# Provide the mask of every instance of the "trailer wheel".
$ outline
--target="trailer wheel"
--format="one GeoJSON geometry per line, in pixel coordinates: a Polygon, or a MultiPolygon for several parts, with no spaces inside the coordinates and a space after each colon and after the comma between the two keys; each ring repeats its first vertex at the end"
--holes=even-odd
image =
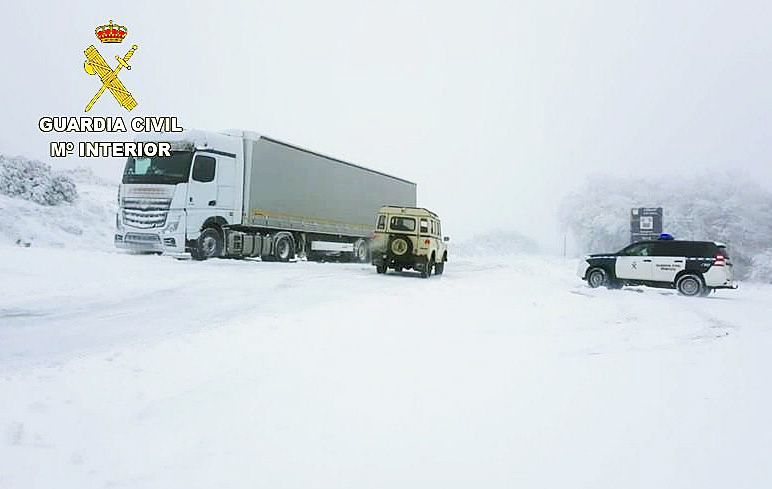
{"type": "Polygon", "coordinates": [[[208,227],[203,230],[195,244],[195,250],[191,250],[191,255],[194,260],[204,260],[221,256],[223,251],[223,240],[222,233],[217,229],[213,227],[208,227]]]}
{"type": "Polygon", "coordinates": [[[360,239],[355,242],[353,247],[354,251],[353,257],[355,262],[362,263],[368,262],[369,249],[367,241],[363,239],[360,239]]]}
{"type": "Polygon", "coordinates": [[[275,244],[274,256],[277,260],[281,262],[288,262],[293,255],[293,246],[292,241],[289,236],[283,235],[278,238],[275,244]]]}

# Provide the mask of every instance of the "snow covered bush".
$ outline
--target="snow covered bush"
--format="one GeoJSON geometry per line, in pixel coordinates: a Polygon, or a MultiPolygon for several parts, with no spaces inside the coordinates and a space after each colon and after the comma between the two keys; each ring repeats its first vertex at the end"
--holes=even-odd
{"type": "Polygon", "coordinates": [[[76,186],[73,180],[65,174],[53,171],[49,165],[45,163],[20,157],[11,158],[0,155],[0,194],[32,201],[39,204],[51,206],[74,202],[77,196],[76,186]]]}
{"type": "Polygon", "coordinates": [[[567,196],[562,203],[560,214],[561,220],[579,244],[583,252],[600,252],[617,250],[629,243],[630,209],[636,207],[664,207],[664,230],[679,239],[720,241],[727,244],[738,278],[772,282],[772,207],[772,194],[751,181],[736,176],[728,177],[705,176],[686,179],[642,179],[610,177],[590,177],[582,187],[567,196]]]}

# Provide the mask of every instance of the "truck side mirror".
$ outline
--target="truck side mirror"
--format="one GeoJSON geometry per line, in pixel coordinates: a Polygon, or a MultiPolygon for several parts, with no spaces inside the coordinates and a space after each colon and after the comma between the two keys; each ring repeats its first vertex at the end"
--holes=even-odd
{"type": "Polygon", "coordinates": [[[445,236],[444,238],[443,236],[443,240],[444,242],[448,242],[450,241],[450,237],[449,236],[445,236]]]}

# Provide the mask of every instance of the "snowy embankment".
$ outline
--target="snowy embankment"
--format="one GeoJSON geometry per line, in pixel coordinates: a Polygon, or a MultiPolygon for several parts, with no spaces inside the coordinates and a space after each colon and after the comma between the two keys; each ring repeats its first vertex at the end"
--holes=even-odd
{"type": "Polygon", "coordinates": [[[111,249],[117,203],[117,183],[109,182],[94,175],[89,169],[78,169],[66,172],[53,171],[45,164],[20,158],[11,159],[0,156],[0,245],[14,244],[25,247],[60,247],[104,250],[111,249]]]}
{"type": "Polygon", "coordinates": [[[512,487],[749,487],[768,487],[772,478],[766,459],[772,450],[772,428],[769,423],[772,328],[769,317],[770,286],[746,286],[705,299],[689,299],[656,289],[590,290],[573,276],[574,263],[535,257],[450,262],[444,276],[423,280],[409,273],[380,275],[365,265],[214,260],[202,263],[160,257],[14,247],[4,249],[0,275],[15,279],[0,281],[0,487],[268,487],[275,488],[512,487]]]}

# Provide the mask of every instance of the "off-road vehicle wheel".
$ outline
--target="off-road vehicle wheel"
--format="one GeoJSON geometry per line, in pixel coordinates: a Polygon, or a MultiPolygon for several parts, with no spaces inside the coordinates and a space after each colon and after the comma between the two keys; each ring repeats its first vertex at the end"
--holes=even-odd
{"type": "Polygon", "coordinates": [[[387,266],[385,265],[376,265],[376,270],[378,274],[385,274],[387,270],[387,266]]]}
{"type": "Polygon", "coordinates": [[[588,285],[592,288],[597,288],[606,285],[608,278],[606,272],[601,268],[592,268],[587,274],[587,281],[588,285]]]}
{"type": "Polygon", "coordinates": [[[443,262],[435,264],[435,275],[442,275],[444,271],[444,267],[445,263],[443,262]]]}
{"type": "Polygon", "coordinates": [[[433,267],[433,263],[431,260],[427,260],[421,270],[421,277],[424,278],[428,278],[431,276],[433,267]]]}
{"type": "Polygon", "coordinates": [[[691,274],[686,274],[679,278],[676,283],[676,288],[681,295],[692,297],[702,295],[704,287],[702,280],[699,276],[691,274]]]}
{"type": "Polygon", "coordinates": [[[204,260],[221,256],[223,251],[223,237],[221,231],[212,227],[208,227],[203,230],[195,244],[195,250],[191,250],[191,256],[196,260],[204,260]]]}

